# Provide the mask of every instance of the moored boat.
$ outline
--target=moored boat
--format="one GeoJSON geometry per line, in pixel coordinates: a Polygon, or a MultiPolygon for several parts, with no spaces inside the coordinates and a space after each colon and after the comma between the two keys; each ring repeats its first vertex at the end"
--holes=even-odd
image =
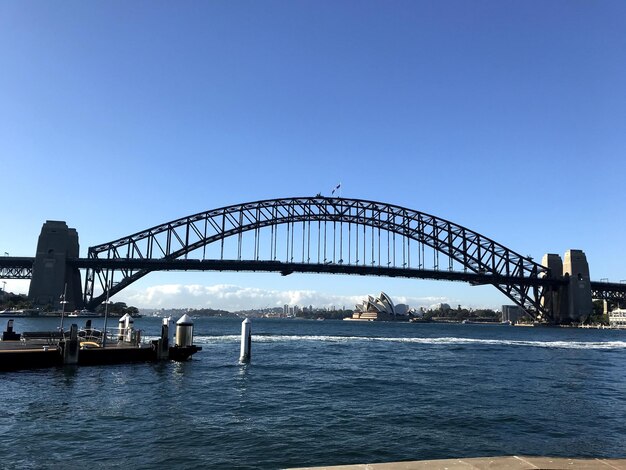
{"type": "Polygon", "coordinates": [[[70,318],[95,318],[100,317],[103,315],[95,312],[91,312],[85,309],[79,311],[77,310],[67,315],[70,318]]]}

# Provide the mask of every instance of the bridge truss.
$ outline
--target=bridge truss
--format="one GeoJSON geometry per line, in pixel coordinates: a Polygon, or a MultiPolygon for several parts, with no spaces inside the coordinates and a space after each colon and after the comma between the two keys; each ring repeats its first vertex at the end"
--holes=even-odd
{"type": "MultiPolygon", "coordinates": [[[[89,248],[88,260],[94,264],[87,268],[84,304],[90,309],[105,300],[107,288],[112,296],[152,270],[163,269],[167,261],[182,261],[207,263],[219,261],[226,271],[226,261],[240,262],[239,266],[246,270],[276,270],[286,274],[295,271],[386,275],[408,273],[467,273],[479,276],[479,283],[493,285],[535,318],[549,319],[550,315],[542,306],[541,297],[544,288],[555,283],[546,277],[547,268],[483,235],[447,220],[408,208],[373,201],[319,197],[273,199],[234,205],[211,210],[168,222],[117,240],[89,248]],[[274,263],[274,268],[267,269],[268,263],[274,263]]],[[[420,277],[443,278],[437,275],[420,277]]]]}
{"type": "Polygon", "coordinates": [[[623,305],[626,301],[626,283],[595,282],[591,281],[592,299],[605,300],[616,303],[618,305],[623,305]]]}
{"type": "Polygon", "coordinates": [[[0,279],[31,279],[32,277],[34,258],[32,257],[10,257],[6,256],[4,257],[0,257],[0,279]]]}

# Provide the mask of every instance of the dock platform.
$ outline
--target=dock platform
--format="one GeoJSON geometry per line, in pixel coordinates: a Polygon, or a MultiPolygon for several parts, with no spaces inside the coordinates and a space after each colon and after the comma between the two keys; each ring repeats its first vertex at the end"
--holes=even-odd
{"type": "Polygon", "coordinates": [[[165,360],[185,361],[203,348],[192,344],[192,331],[193,325],[186,314],[177,324],[176,342],[172,346],[169,331],[169,319],[164,319],[160,338],[149,342],[141,341],[141,330],[135,330],[132,324],[132,317],[128,316],[114,331],[109,333],[92,328],[89,320],[85,328],[79,330],[77,324],[72,324],[69,331],[46,331],[17,333],[13,331],[13,319],[9,320],[0,342],[0,371],[8,371],[52,367],[68,365],[76,366],[114,364],[138,362],[151,362],[165,360]]]}

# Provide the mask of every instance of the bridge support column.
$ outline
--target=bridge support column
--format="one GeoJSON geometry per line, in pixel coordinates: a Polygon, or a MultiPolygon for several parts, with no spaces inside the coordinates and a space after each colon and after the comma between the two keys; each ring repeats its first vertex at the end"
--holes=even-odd
{"type": "Polygon", "coordinates": [[[586,256],[582,250],[568,250],[565,254],[565,258],[563,267],[564,275],[569,276],[569,280],[567,300],[567,311],[569,320],[574,321],[582,321],[592,314],[593,309],[589,268],[586,256]]]}
{"type": "MultiPolygon", "coordinates": [[[[546,288],[543,293],[541,301],[542,307],[549,312],[552,321],[559,323],[563,308],[563,299],[566,294],[562,288],[546,288]]],[[[542,259],[542,265],[550,269],[549,278],[558,279],[563,276],[563,263],[559,254],[545,254],[542,259]]]]}
{"type": "Polygon", "coordinates": [[[552,321],[559,324],[584,321],[593,311],[589,270],[585,254],[582,250],[568,250],[565,254],[565,261],[563,262],[560,256],[555,254],[545,254],[542,260],[542,265],[550,268],[550,277],[557,279],[562,277],[569,282],[565,285],[557,288],[545,290],[542,297],[542,304],[551,314],[552,321]]]}
{"type": "Polygon", "coordinates": [[[61,310],[61,297],[66,291],[66,312],[82,308],[82,291],[80,273],[79,269],[67,267],[67,258],[79,258],[79,248],[78,235],[75,229],[69,228],[64,221],[46,221],[43,226],[39,237],[28,298],[36,306],[42,307],[50,306],[55,310],[61,310]]]}

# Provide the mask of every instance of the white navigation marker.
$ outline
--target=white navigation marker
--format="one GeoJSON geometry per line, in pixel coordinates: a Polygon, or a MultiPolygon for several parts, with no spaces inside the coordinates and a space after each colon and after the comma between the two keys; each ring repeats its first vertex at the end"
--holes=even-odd
{"type": "Polygon", "coordinates": [[[240,363],[246,363],[250,361],[251,355],[251,324],[250,320],[246,318],[242,323],[241,342],[241,346],[240,363]]]}

